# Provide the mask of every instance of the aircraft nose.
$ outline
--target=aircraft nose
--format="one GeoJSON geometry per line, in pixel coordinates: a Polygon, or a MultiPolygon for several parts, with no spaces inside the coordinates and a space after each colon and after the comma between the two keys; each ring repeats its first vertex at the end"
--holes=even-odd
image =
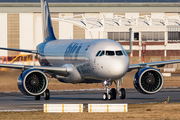
{"type": "Polygon", "coordinates": [[[127,71],[129,67],[129,59],[127,57],[123,57],[124,56],[120,57],[106,57],[106,60],[102,59],[104,60],[99,60],[99,65],[101,66],[100,68],[95,71],[97,71],[97,75],[101,77],[101,78],[108,79],[115,79],[119,78],[118,79],[124,76],[127,71]]]}
{"type": "Polygon", "coordinates": [[[127,72],[128,68],[129,62],[127,59],[115,59],[111,60],[111,65],[110,63],[108,69],[109,67],[109,75],[113,77],[114,78],[121,78],[123,76],[125,76],[123,75],[127,72]]]}

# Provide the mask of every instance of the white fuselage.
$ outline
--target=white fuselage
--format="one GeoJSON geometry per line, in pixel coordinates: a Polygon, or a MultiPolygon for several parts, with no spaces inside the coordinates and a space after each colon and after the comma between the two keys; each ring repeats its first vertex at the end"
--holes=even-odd
{"type": "Polygon", "coordinates": [[[76,83],[80,82],[87,83],[94,83],[101,82],[105,80],[113,80],[118,79],[124,76],[128,69],[129,65],[129,59],[125,51],[122,46],[118,43],[112,40],[106,39],[99,39],[95,40],[89,39],[84,40],[78,39],[80,40],[56,40],[44,43],[43,42],[43,47],[37,47],[38,50],[40,54],[39,59],[41,65],[44,66],[48,66],[59,67],[63,66],[68,68],[69,71],[68,71],[70,75],[68,77],[64,77],[56,75],[56,78],[61,81],[64,82],[76,83]],[[99,52],[99,55],[96,54],[99,52]]]}

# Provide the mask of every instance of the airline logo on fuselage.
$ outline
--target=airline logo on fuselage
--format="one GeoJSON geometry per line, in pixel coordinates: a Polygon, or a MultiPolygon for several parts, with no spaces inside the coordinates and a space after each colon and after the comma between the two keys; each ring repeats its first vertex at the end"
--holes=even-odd
{"type": "Polygon", "coordinates": [[[69,60],[75,58],[73,59],[77,59],[78,56],[81,48],[82,48],[82,43],[71,43],[67,48],[64,54],[64,58],[65,60],[69,60]]]}

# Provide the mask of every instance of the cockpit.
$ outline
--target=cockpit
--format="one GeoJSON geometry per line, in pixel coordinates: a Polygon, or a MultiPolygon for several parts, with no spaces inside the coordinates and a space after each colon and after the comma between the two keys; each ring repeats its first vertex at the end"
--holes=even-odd
{"type": "Polygon", "coordinates": [[[107,56],[120,56],[124,55],[127,56],[126,52],[124,51],[126,50],[119,50],[115,51],[109,50],[101,50],[97,52],[96,57],[100,56],[98,57],[106,55],[107,56]]]}

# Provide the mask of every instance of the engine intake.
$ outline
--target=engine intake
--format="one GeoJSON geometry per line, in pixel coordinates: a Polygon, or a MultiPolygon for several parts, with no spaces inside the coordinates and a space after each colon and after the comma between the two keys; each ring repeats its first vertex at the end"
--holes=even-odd
{"type": "Polygon", "coordinates": [[[135,88],[141,93],[146,94],[152,94],[156,93],[161,90],[162,86],[163,86],[164,80],[162,75],[160,71],[154,68],[148,67],[150,68],[144,68],[140,70],[135,74],[133,83],[134,83],[135,88]]]}
{"type": "Polygon", "coordinates": [[[30,69],[28,70],[24,71],[26,72],[21,73],[18,79],[18,87],[21,92],[26,95],[33,95],[31,96],[41,95],[47,88],[48,84],[48,80],[46,76],[42,71],[34,69],[30,69]]]}

